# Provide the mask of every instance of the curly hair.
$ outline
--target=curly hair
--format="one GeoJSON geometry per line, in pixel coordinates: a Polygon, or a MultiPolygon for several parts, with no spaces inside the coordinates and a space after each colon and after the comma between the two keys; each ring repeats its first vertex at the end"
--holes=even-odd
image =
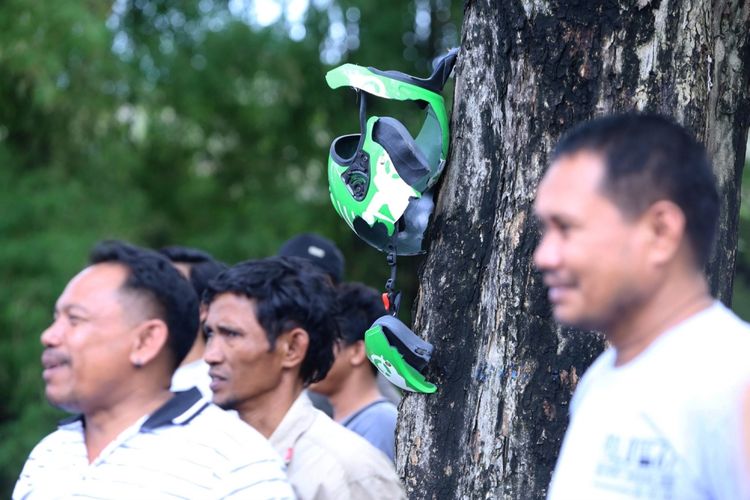
{"type": "Polygon", "coordinates": [[[228,268],[210,281],[203,297],[204,304],[209,305],[220,294],[231,293],[253,299],[255,303],[255,314],[258,322],[263,328],[273,351],[278,337],[285,332],[298,327],[306,331],[309,338],[309,345],[300,369],[300,377],[305,385],[321,380],[326,376],[334,360],[333,347],[338,337],[338,327],[335,316],[337,307],[335,290],[331,280],[326,274],[304,259],[295,257],[271,257],[266,259],[245,261],[228,268]]]}

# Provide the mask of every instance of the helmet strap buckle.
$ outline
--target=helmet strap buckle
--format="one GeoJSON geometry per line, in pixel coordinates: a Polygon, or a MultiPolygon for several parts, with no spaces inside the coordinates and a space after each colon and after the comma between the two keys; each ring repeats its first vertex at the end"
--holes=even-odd
{"type": "Polygon", "coordinates": [[[401,291],[395,289],[396,285],[397,269],[396,232],[395,231],[391,242],[387,248],[387,253],[386,260],[390,268],[390,277],[386,282],[385,286],[386,292],[385,297],[387,301],[386,307],[389,313],[393,316],[397,316],[399,310],[401,298],[401,291]]]}

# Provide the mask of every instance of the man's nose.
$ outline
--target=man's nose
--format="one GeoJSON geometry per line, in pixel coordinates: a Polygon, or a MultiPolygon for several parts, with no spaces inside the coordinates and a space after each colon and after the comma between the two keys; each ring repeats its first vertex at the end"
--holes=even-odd
{"type": "Polygon", "coordinates": [[[207,363],[211,365],[217,364],[222,362],[224,358],[222,348],[221,350],[220,342],[217,340],[215,335],[213,335],[207,339],[206,347],[205,347],[203,359],[207,363]]]}
{"type": "Polygon", "coordinates": [[[63,337],[64,333],[64,328],[61,321],[55,319],[42,333],[40,337],[41,343],[46,347],[55,347],[59,345],[63,337]]]}
{"type": "Polygon", "coordinates": [[[557,268],[561,262],[558,238],[548,232],[542,236],[533,254],[533,259],[535,267],[539,270],[549,270],[557,268]]]}

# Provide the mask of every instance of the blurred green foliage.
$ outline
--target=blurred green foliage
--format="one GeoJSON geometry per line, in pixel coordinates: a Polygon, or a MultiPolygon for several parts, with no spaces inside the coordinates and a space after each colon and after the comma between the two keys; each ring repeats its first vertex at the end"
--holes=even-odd
{"type": "Polygon", "coordinates": [[[741,199],[739,233],[736,270],[732,301],[732,309],[746,321],[750,321],[750,137],[749,135],[746,150],[745,164],[741,188],[741,199]]]}
{"type": "MultiPolygon", "coordinates": [[[[273,254],[284,240],[298,232],[314,230],[335,240],[347,256],[347,277],[381,288],[388,274],[384,256],[358,241],[329,205],[325,169],[328,147],[334,136],[358,131],[354,93],[327,88],[323,77],[329,68],[346,61],[427,76],[434,56],[457,44],[462,5],[458,0],[307,1],[119,0],[113,2],[8,0],[0,4],[0,236],[0,279],[7,285],[0,289],[0,392],[0,495],[8,497],[27,454],[38,440],[53,429],[59,414],[44,402],[41,379],[39,334],[50,321],[53,304],[68,279],[85,265],[87,253],[96,240],[118,238],[153,247],[176,244],[201,247],[229,263],[273,254]],[[278,7],[281,15],[264,23],[259,20],[278,7]]],[[[416,259],[403,259],[400,282],[408,299],[414,296],[416,259]]],[[[382,109],[414,125],[422,114],[384,105],[382,109]]]]}

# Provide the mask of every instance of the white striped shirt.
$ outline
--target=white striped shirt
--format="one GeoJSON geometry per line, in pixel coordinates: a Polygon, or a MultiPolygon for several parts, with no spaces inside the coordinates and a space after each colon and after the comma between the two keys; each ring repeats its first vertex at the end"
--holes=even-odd
{"type": "Polygon", "coordinates": [[[197,389],[178,393],[161,408],[149,416],[144,417],[124,431],[104,449],[92,463],[88,463],[81,417],[62,422],[58,430],[43,439],[32,451],[17,482],[13,495],[14,500],[54,499],[61,498],[131,499],[291,499],[294,495],[286,477],[281,459],[265,438],[245,423],[202,399],[197,389]]]}

